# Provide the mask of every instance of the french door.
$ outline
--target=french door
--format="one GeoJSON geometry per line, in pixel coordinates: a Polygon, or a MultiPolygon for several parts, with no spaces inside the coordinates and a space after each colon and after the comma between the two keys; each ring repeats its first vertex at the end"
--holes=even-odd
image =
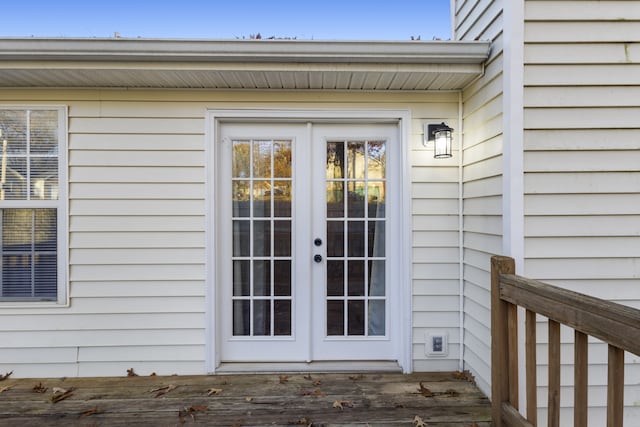
{"type": "Polygon", "coordinates": [[[221,123],[216,149],[216,247],[219,354],[221,362],[291,362],[337,360],[396,360],[398,351],[398,288],[394,280],[398,268],[397,251],[393,236],[398,236],[398,124],[256,123],[221,123]]]}

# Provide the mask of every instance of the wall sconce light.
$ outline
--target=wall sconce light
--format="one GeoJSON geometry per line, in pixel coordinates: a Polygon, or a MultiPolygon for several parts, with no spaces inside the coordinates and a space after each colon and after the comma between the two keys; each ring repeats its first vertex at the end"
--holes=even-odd
{"type": "Polygon", "coordinates": [[[424,144],[426,146],[428,142],[434,141],[434,158],[448,158],[452,157],[452,135],[453,129],[448,126],[444,123],[438,124],[433,124],[425,125],[424,144]]]}

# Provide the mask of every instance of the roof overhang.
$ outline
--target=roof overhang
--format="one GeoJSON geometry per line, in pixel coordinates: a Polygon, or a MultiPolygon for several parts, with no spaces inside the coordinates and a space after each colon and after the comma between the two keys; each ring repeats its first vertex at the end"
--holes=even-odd
{"type": "Polygon", "coordinates": [[[455,90],[463,88],[481,74],[490,49],[490,42],[434,41],[312,41],[294,40],[202,40],[9,38],[0,40],[0,87],[197,88],[238,89],[312,89],[335,90],[455,90]]]}

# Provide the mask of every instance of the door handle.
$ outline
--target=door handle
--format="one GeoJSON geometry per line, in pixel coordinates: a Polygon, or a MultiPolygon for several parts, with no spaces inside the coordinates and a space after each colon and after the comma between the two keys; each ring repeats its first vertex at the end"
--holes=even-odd
{"type": "Polygon", "coordinates": [[[316,254],[315,256],[314,254],[314,260],[317,264],[318,263],[322,262],[322,256],[320,254],[316,254]]]}

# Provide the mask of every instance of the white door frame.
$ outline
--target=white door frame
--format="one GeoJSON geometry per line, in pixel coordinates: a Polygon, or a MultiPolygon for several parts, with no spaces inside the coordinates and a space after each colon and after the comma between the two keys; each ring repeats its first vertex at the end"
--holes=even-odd
{"type": "Polygon", "coordinates": [[[409,158],[411,123],[411,113],[407,110],[323,110],[243,109],[223,110],[207,110],[205,117],[205,175],[206,259],[205,336],[205,368],[207,373],[215,373],[220,363],[219,352],[219,338],[216,331],[217,310],[216,269],[216,240],[214,235],[216,220],[215,173],[216,156],[215,144],[221,123],[237,121],[340,123],[397,123],[399,131],[400,155],[400,218],[401,237],[400,250],[400,285],[401,293],[398,299],[398,309],[400,314],[397,360],[403,372],[408,373],[412,371],[412,342],[411,225],[410,168],[409,158]]]}

